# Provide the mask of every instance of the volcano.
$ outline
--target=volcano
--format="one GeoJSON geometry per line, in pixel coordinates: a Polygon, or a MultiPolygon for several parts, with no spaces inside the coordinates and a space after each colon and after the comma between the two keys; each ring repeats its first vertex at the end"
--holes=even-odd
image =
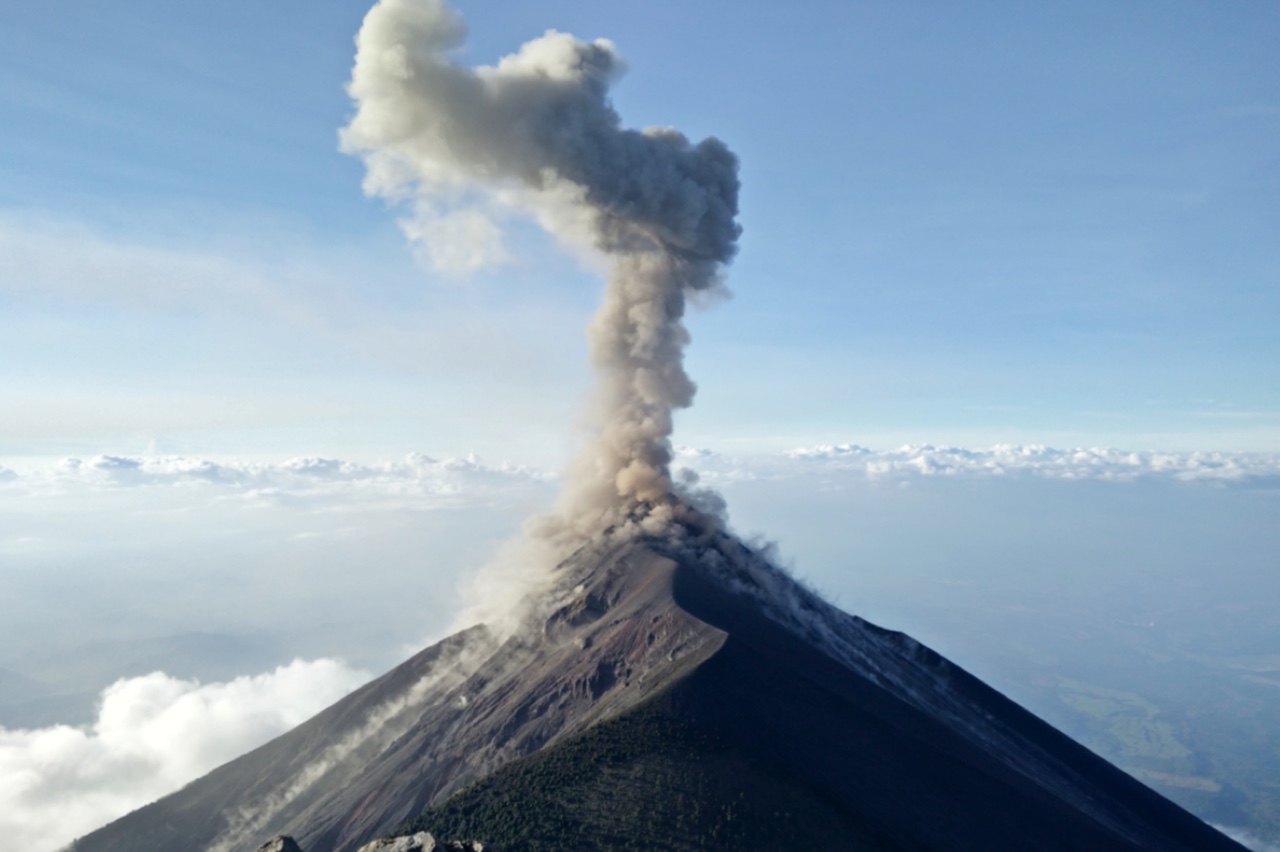
{"type": "Polygon", "coordinates": [[[747,547],[722,532],[659,536],[614,531],[584,546],[558,566],[555,588],[504,641],[484,627],[471,628],[430,647],[285,735],[76,842],[76,852],[145,852],[177,849],[250,850],[277,833],[293,835],[307,852],[349,851],[410,824],[450,836],[477,837],[505,849],[546,849],[1155,850],[1241,850],[1238,845],[913,639],[836,610],[747,547]]]}
{"type": "Polygon", "coordinates": [[[496,237],[506,215],[523,215],[609,271],[603,301],[586,334],[596,379],[589,421],[593,436],[568,474],[559,502],[526,542],[544,548],[525,573],[540,578],[511,625],[473,627],[430,648],[278,739],[79,841],[81,852],[249,851],[276,834],[292,835],[309,852],[350,850],[407,826],[494,843],[505,849],[1224,850],[1241,848],[913,640],[838,611],[729,534],[722,500],[672,472],[674,413],[691,405],[697,388],[684,368],[686,306],[720,295],[740,237],[738,157],[716,136],[694,142],[672,127],[625,127],[609,92],[627,66],[609,40],[584,41],[552,28],[490,66],[462,65],[466,21],[443,0],[378,0],[361,25],[350,83],[354,114],[340,134],[341,149],[365,160],[365,191],[413,208],[401,228],[427,252],[455,249],[460,234],[496,237]]]}

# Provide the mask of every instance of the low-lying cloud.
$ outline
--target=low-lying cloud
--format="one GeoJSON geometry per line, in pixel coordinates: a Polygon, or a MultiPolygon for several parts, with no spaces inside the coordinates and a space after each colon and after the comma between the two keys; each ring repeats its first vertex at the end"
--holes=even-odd
{"type": "MultiPolygon", "coordinates": [[[[86,459],[68,458],[23,479],[32,484],[110,488],[133,486],[175,486],[209,484],[222,487],[223,491],[257,495],[267,490],[317,498],[336,489],[348,494],[381,494],[385,496],[454,498],[455,502],[477,502],[537,486],[554,478],[536,469],[507,462],[490,465],[473,456],[439,459],[413,452],[402,460],[365,463],[324,457],[299,457],[276,463],[224,461],[182,456],[134,456],[100,455],[86,459]]],[[[0,481],[4,481],[5,470],[0,469],[0,481]]],[[[18,475],[12,474],[8,481],[17,481],[18,475]]]]}
{"type": "MultiPolygon", "coordinates": [[[[325,495],[380,495],[449,501],[461,506],[553,489],[559,475],[546,470],[509,461],[492,464],[474,456],[437,458],[413,452],[400,460],[367,462],[323,457],[297,457],[278,462],[219,460],[190,456],[105,455],[66,458],[51,464],[0,466],[0,484],[9,494],[115,490],[136,487],[212,487],[221,493],[254,496],[270,493],[320,500],[325,495]]],[[[981,449],[921,444],[880,451],[855,444],[822,444],[775,453],[731,454],[691,447],[675,448],[675,466],[698,474],[704,482],[784,478],[826,471],[861,474],[871,479],[929,476],[990,478],[1028,476],[1042,479],[1114,481],[1159,480],[1229,484],[1263,484],[1280,481],[1280,453],[1134,451],[1112,448],[1059,448],[1005,444],[981,449]]]]}
{"type": "Polygon", "coordinates": [[[1248,485],[1280,484],[1280,453],[1134,451],[1111,448],[1053,448],[1040,445],[997,445],[983,450],[925,444],[907,445],[891,450],[874,450],[855,444],[827,444],[793,449],[776,455],[731,456],[704,449],[680,448],[676,464],[698,472],[707,482],[778,478],[825,472],[859,474],[871,480],[937,476],[982,478],[1001,477],[1031,477],[1044,479],[1113,481],[1160,480],[1248,485]]]}
{"type": "Polygon", "coordinates": [[[0,852],[50,851],[177,788],[292,728],[368,680],[369,675],[332,659],[294,662],[264,674],[215,683],[176,679],[161,672],[118,681],[103,691],[96,721],[88,727],[55,726],[26,730],[0,729],[0,852]]]}

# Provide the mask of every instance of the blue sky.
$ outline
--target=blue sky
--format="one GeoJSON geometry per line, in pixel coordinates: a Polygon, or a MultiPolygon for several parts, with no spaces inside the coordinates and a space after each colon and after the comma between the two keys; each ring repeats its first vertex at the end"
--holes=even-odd
{"type": "MultiPolygon", "coordinates": [[[[472,30],[466,60],[487,64],[550,27],[615,41],[631,68],[614,96],[625,121],[723,137],[742,158],[743,249],[729,276],[734,299],[692,318],[691,370],[701,389],[697,406],[679,418],[677,442],[747,451],[843,440],[885,447],[912,440],[982,446],[1002,441],[1068,446],[1280,450],[1278,134],[1280,130],[1280,11],[1273,4],[1091,3],[1029,7],[1014,3],[596,4],[460,3],[472,30]]],[[[11,9],[0,42],[0,236],[8,262],[0,261],[0,381],[6,390],[0,452],[12,455],[102,451],[379,453],[469,451],[550,464],[563,457],[586,377],[581,327],[595,306],[599,281],[530,227],[516,232],[512,265],[461,281],[418,269],[385,203],[361,195],[362,164],[337,152],[336,132],[352,111],[344,90],[364,3],[51,3],[11,9]]]]}

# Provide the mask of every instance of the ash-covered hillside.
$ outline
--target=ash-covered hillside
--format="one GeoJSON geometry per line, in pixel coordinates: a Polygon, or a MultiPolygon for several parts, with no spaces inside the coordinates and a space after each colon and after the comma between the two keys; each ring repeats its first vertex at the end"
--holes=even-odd
{"type": "Polygon", "coordinates": [[[440,836],[475,837],[513,849],[740,849],[754,836],[782,849],[821,843],[854,849],[1240,849],[1231,841],[921,645],[827,606],[736,541],[722,534],[660,538],[614,532],[562,564],[563,596],[537,624],[498,644],[483,628],[461,633],[429,649],[285,736],[80,841],[77,850],[251,849],[275,834],[291,834],[310,852],[350,850],[413,823],[440,836]]]}

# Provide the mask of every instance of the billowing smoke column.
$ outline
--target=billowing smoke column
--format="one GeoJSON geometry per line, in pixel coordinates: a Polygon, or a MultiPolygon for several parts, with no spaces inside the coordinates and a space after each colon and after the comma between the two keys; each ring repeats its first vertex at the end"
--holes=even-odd
{"type": "Polygon", "coordinates": [[[363,156],[368,168],[366,191],[395,199],[413,199],[426,228],[453,222],[455,233],[483,231],[486,221],[475,212],[486,204],[524,210],[569,246],[593,246],[610,260],[606,299],[589,332],[592,357],[600,378],[598,440],[572,473],[559,513],[562,524],[589,533],[628,518],[655,525],[698,515],[676,496],[669,469],[673,410],[691,405],[695,389],[681,363],[688,336],[682,322],[688,295],[718,286],[721,267],[733,258],[737,236],[737,159],[724,144],[713,138],[694,144],[673,129],[626,130],[609,100],[609,87],[624,69],[609,41],[584,42],[552,30],[491,67],[466,68],[450,61],[448,54],[464,42],[466,26],[458,13],[439,0],[382,0],[368,13],[357,39],[357,55],[349,90],[358,110],[341,137],[343,150],[363,156]]]}

